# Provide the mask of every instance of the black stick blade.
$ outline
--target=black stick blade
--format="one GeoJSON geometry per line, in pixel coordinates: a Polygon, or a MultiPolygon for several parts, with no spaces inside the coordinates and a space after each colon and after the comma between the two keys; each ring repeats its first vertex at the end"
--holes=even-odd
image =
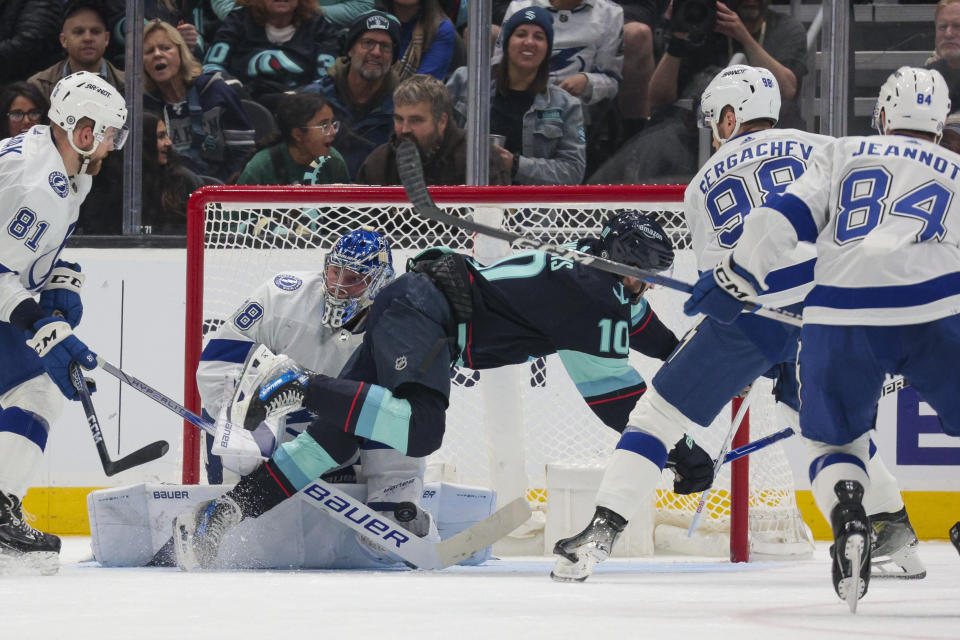
{"type": "Polygon", "coordinates": [[[165,441],[156,441],[124,457],[109,463],[104,469],[105,473],[108,477],[116,474],[136,466],[142,465],[162,457],[169,451],[169,444],[165,441]]]}

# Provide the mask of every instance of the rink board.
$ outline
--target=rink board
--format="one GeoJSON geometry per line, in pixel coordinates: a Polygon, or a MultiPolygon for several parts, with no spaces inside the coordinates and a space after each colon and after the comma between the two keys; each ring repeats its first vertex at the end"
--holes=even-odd
{"type": "MultiPolygon", "coordinates": [[[[346,569],[381,568],[392,564],[375,559],[354,532],[300,500],[288,499],[259,518],[246,520],[230,531],[223,541],[217,569],[346,569]]],[[[95,559],[103,566],[125,567],[144,566],[171,537],[173,518],[199,503],[219,496],[230,489],[230,485],[184,485],[153,483],[140,484],[92,491],[87,497],[92,547],[95,559]]],[[[447,539],[492,514],[496,507],[496,493],[491,490],[440,482],[425,484],[421,506],[433,515],[442,539],[447,539]]],[[[362,501],[367,496],[364,484],[337,484],[337,488],[362,501]]],[[[459,564],[481,564],[491,556],[491,549],[487,548],[459,564]]]]}

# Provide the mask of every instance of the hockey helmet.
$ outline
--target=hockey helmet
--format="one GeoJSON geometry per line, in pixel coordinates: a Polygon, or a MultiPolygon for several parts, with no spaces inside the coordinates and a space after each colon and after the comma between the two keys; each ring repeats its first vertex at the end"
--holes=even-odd
{"type": "Polygon", "coordinates": [[[781,102],[779,87],[776,79],[769,70],[745,65],[733,65],[721,71],[710,83],[702,94],[698,116],[698,123],[701,128],[710,127],[721,145],[737,135],[743,123],[759,119],[768,119],[774,124],[778,121],[781,102]],[[728,138],[720,138],[717,126],[722,117],[723,109],[728,106],[733,109],[736,122],[735,127],[728,138]]]}
{"type": "Polygon", "coordinates": [[[325,258],[324,279],[324,298],[322,322],[325,326],[336,329],[353,319],[373,302],[376,295],[394,276],[391,250],[386,237],[369,228],[365,227],[350,232],[339,239],[325,258]]]}
{"type": "Polygon", "coordinates": [[[600,256],[611,260],[631,265],[641,269],[658,272],[669,269],[673,265],[674,253],[671,241],[660,225],[652,218],[633,210],[623,210],[616,213],[609,218],[600,234],[600,256]]]}
{"type": "MultiPolygon", "coordinates": [[[[49,120],[70,134],[82,118],[88,118],[94,121],[93,134],[98,144],[111,140],[115,151],[123,148],[127,135],[126,121],[127,113],[124,99],[116,89],[97,74],[84,71],[79,71],[62,78],[55,86],[50,97],[49,120]]],[[[67,136],[73,149],[86,158],[92,154],[94,149],[84,151],[75,146],[72,135],[67,136]]]]}
{"type": "Polygon", "coordinates": [[[934,134],[938,142],[942,135],[944,122],[951,108],[948,88],[944,79],[938,71],[904,66],[892,74],[881,87],[874,111],[872,126],[881,134],[896,130],[911,130],[934,134]],[[884,114],[882,128],[880,113],[884,114]]]}

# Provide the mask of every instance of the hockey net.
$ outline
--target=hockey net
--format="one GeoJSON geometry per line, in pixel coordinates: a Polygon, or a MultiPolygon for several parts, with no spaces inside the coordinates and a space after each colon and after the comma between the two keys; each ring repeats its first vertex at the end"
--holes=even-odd
{"type": "MultiPolygon", "coordinates": [[[[489,253],[491,248],[468,233],[418,217],[400,187],[207,187],[193,194],[188,209],[188,245],[185,386],[186,406],[200,411],[194,376],[201,348],[215,328],[231,316],[253,288],[280,271],[321,269],[324,254],[343,233],[367,225],[387,234],[393,246],[395,269],[402,274],[406,258],[427,247],[443,245],[465,252],[489,253]]],[[[601,423],[586,406],[555,355],[492,373],[453,368],[451,397],[443,446],[427,462],[447,480],[497,489],[502,495],[521,490],[541,516],[550,509],[546,478],[546,467],[602,468],[619,435],[601,423]]],[[[672,277],[692,282],[696,278],[696,267],[682,213],[683,186],[620,186],[612,187],[446,187],[430,189],[440,207],[460,215],[485,214],[484,222],[557,243],[597,234],[611,210],[632,207],[656,218],[670,235],[678,252],[672,277]]],[[[707,535],[729,535],[732,559],[772,555],[801,555],[809,550],[809,535],[797,511],[791,470],[779,443],[724,468],[701,517],[700,530],[707,535]]],[[[672,474],[665,473],[655,499],[656,525],[688,527],[700,495],[680,496],[671,492],[672,474]]],[[[741,444],[781,429],[767,379],[762,379],[750,410],[749,430],[741,429],[737,442],[741,444]]],[[[683,294],[657,287],[646,295],[660,318],[680,336],[694,321],[682,313],[683,294]]],[[[200,481],[201,443],[196,428],[185,424],[183,479],[186,484],[200,481]]],[[[710,428],[690,435],[715,457],[730,426],[731,411],[724,411],[710,428]]],[[[633,352],[631,363],[650,381],[660,363],[633,352]]]]}

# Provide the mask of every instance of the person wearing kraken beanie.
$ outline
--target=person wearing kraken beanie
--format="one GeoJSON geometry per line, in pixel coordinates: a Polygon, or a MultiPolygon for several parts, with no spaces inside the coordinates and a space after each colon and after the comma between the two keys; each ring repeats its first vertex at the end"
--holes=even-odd
{"type": "Polygon", "coordinates": [[[363,34],[370,31],[381,30],[388,34],[392,42],[392,58],[395,63],[399,53],[400,43],[400,24],[396,17],[383,11],[374,10],[365,13],[357,17],[351,24],[344,43],[343,53],[346,55],[358,38],[363,34]]]}
{"type": "Polygon", "coordinates": [[[547,53],[546,60],[549,60],[552,51],[554,34],[553,23],[553,18],[549,11],[541,7],[532,6],[522,9],[514,13],[501,27],[501,42],[507,43],[514,30],[522,24],[534,24],[542,28],[546,36],[547,44],[547,53]]]}

